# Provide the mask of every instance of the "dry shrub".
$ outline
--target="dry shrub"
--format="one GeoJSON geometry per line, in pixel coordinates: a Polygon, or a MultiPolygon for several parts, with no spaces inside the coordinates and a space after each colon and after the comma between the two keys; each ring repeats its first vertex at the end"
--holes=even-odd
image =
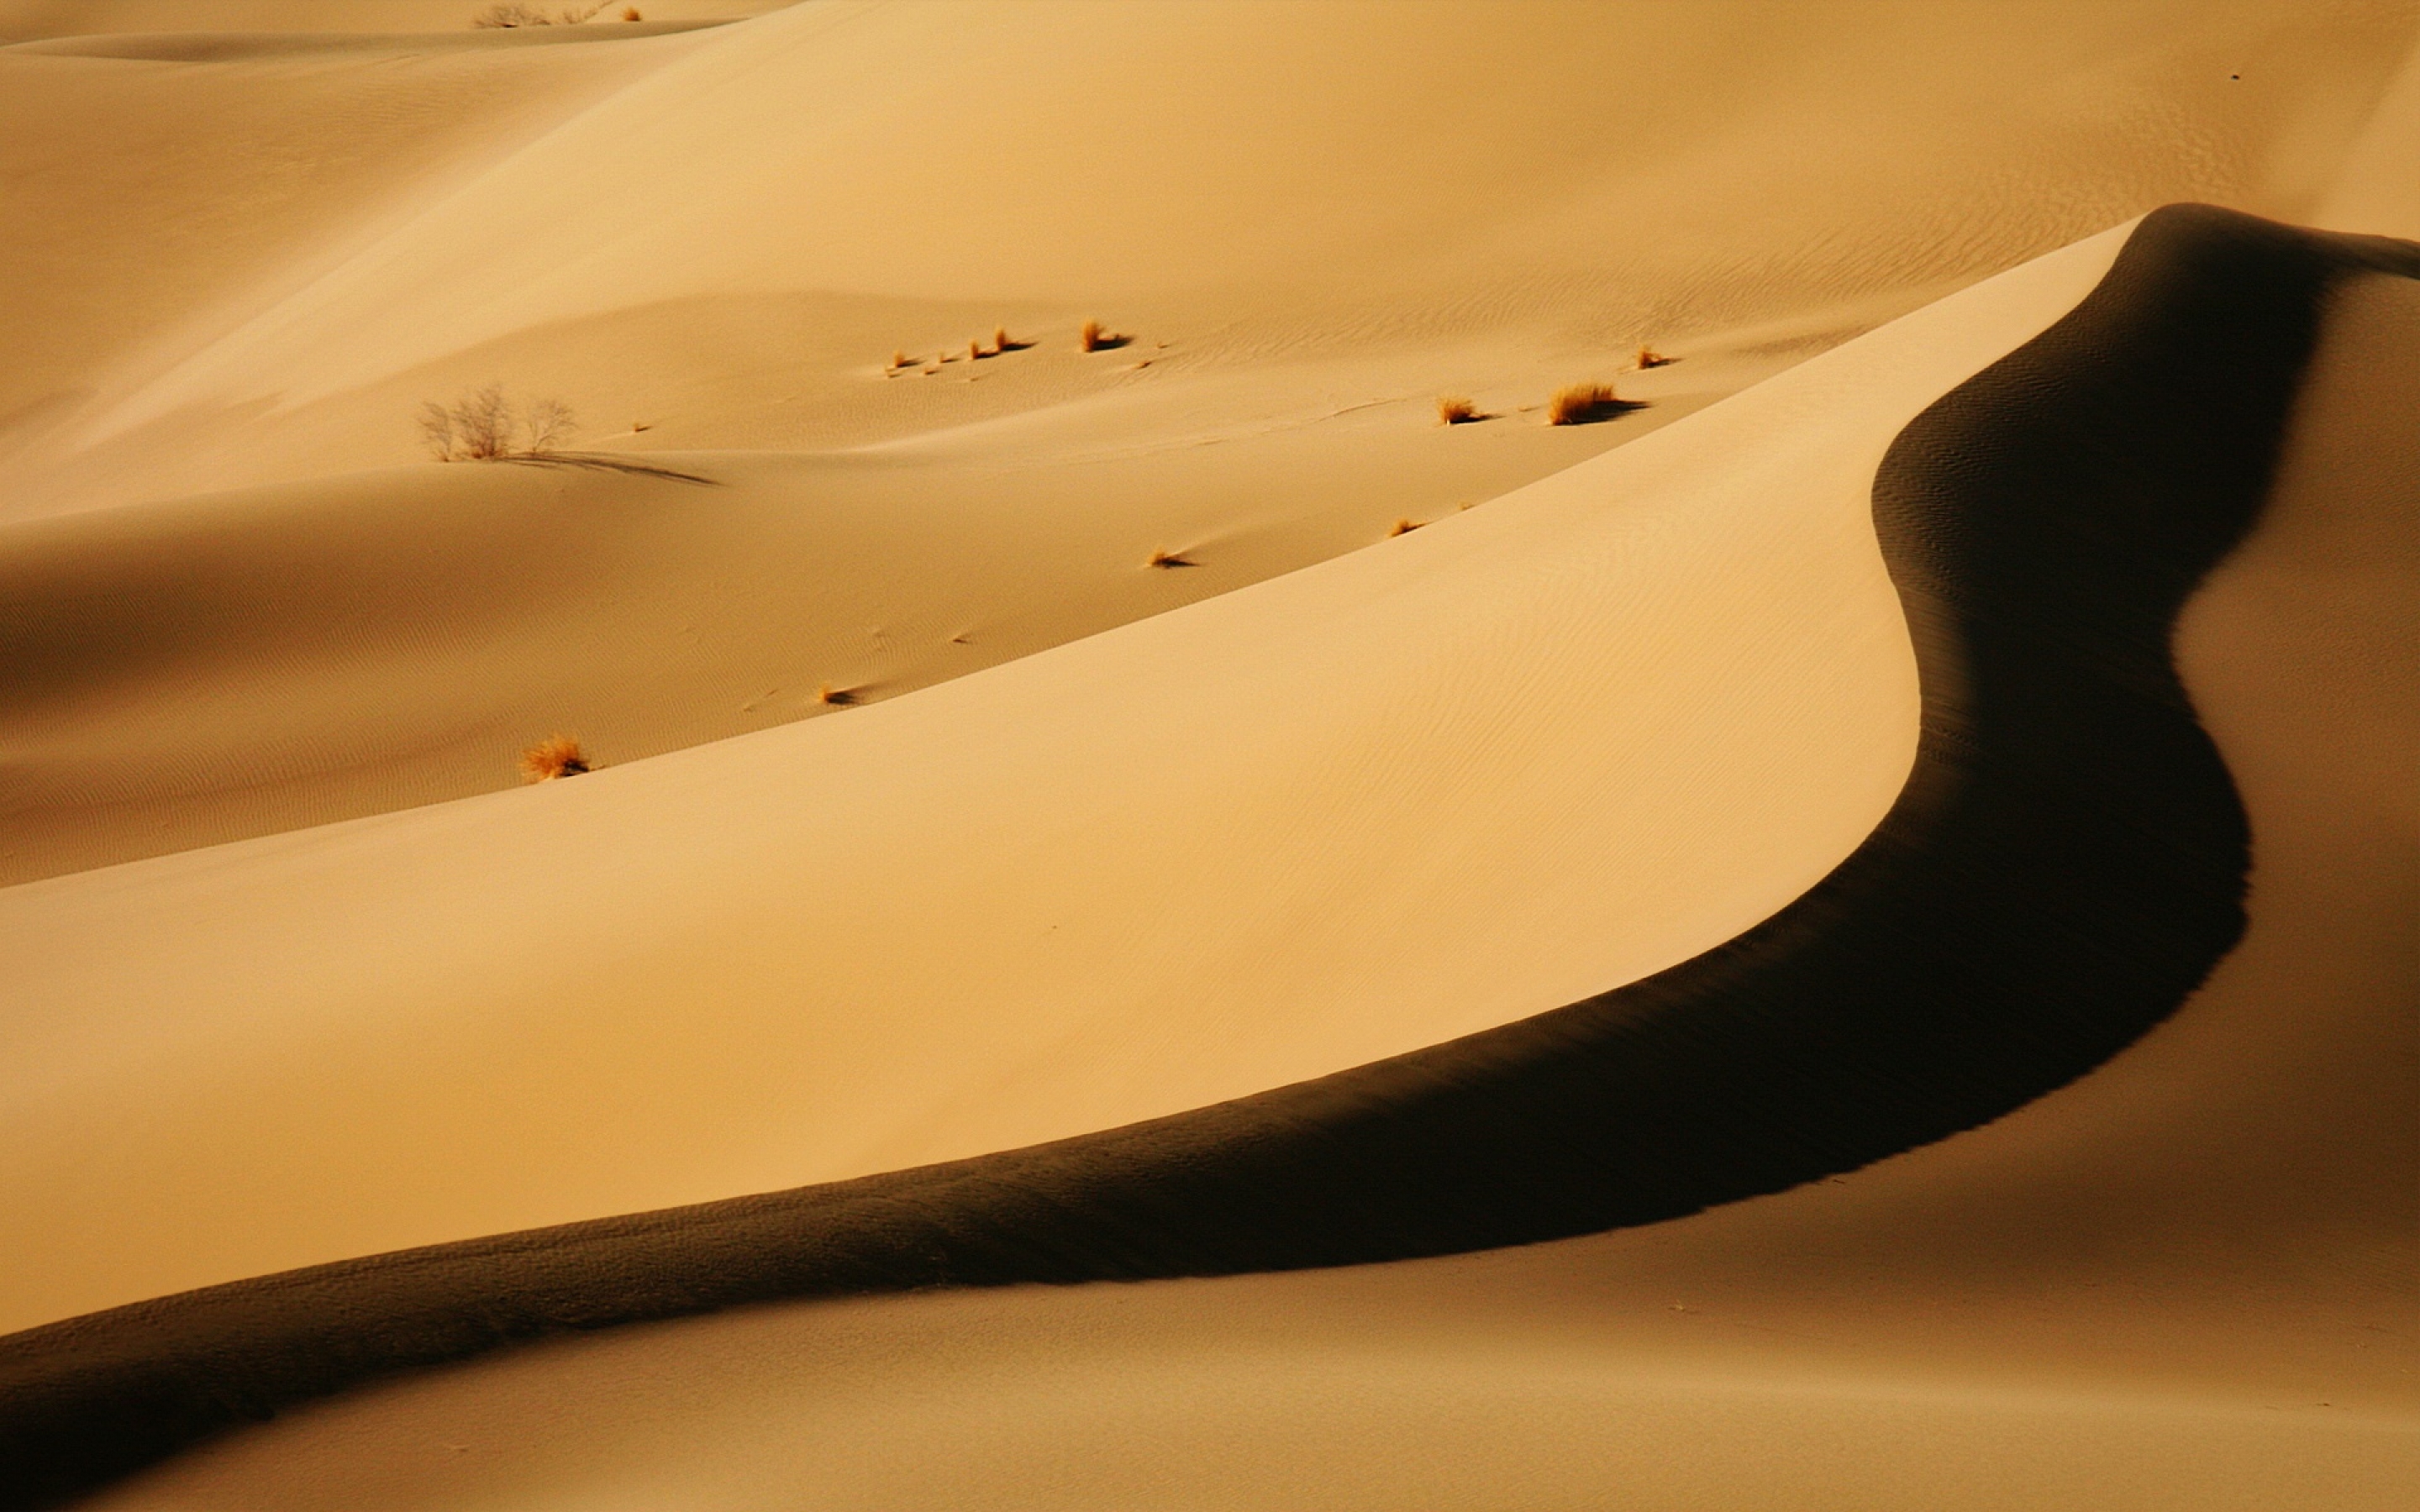
{"type": "Polygon", "coordinates": [[[1636,404],[1620,399],[1611,384],[1589,382],[1570,385],[1555,393],[1548,406],[1548,424],[1566,425],[1583,424],[1634,408],[1636,404]]]}
{"type": "Polygon", "coordinates": [[[1124,338],[1110,332],[1096,319],[1087,319],[1079,330],[1079,347],[1082,351],[1089,353],[1116,347],[1124,344],[1124,338]]]}
{"type": "Polygon", "coordinates": [[[1154,550],[1146,564],[1149,568],[1168,569],[1195,566],[1181,551],[1154,550]]]}
{"type": "Polygon", "coordinates": [[[642,13],[638,8],[634,6],[625,8],[621,13],[621,20],[626,23],[638,23],[644,20],[642,13]]]}
{"type": "Polygon", "coordinates": [[[555,398],[535,400],[525,412],[518,411],[506,397],[502,383],[493,383],[461,396],[451,408],[430,402],[423,405],[419,424],[424,441],[441,461],[550,456],[577,431],[576,416],[568,406],[555,398]]]}
{"type": "Polygon", "coordinates": [[[559,399],[546,398],[532,402],[524,419],[525,441],[522,455],[542,456],[552,455],[564,440],[567,440],[577,430],[576,417],[568,406],[559,399]]]}
{"type": "Polygon", "coordinates": [[[967,354],[970,361],[979,360],[987,355],[979,339],[970,339],[968,345],[968,350],[967,354]]]}
{"type": "Polygon", "coordinates": [[[1636,365],[1641,371],[1669,364],[1674,359],[1659,353],[1650,347],[1643,344],[1637,348],[1636,365]]]}
{"type": "Polygon", "coordinates": [[[1437,412],[1440,424],[1449,426],[1470,422],[1479,418],[1475,405],[1469,398],[1458,396],[1442,396],[1437,401],[1437,412]]]}
{"type": "Polygon", "coordinates": [[[910,360],[903,350],[894,350],[888,363],[886,371],[894,373],[910,365],[910,360]]]}
{"type": "Polygon", "coordinates": [[[1012,342],[1004,327],[996,327],[992,339],[995,351],[1005,352],[1012,349],[1012,342]]]}
{"type": "Polygon", "coordinates": [[[849,706],[859,702],[857,694],[852,690],[827,683],[819,686],[814,699],[819,704],[837,707],[849,706]]]}
{"type": "Polygon", "coordinates": [[[1420,528],[1421,524],[1405,517],[1400,517],[1393,524],[1388,532],[1389,538],[1402,536],[1420,528]]]}
{"type": "Polygon", "coordinates": [[[567,735],[557,734],[524,750],[520,757],[520,765],[524,780],[532,783],[587,773],[593,768],[577,740],[567,735]]]}
{"type": "MultiPolygon", "coordinates": [[[[594,17],[603,7],[603,0],[594,4],[567,7],[553,12],[524,3],[494,3],[473,16],[472,23],[474,27],[504,28],[582,23],[594,17]]],[[[625,12],[624,20],[635,21],[639,18],[634,8],[625,12]]]]}

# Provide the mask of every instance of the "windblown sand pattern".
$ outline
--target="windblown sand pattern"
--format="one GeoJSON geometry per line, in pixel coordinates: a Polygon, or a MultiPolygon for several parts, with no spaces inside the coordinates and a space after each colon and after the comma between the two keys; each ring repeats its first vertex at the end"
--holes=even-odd
{"type": "Polygon", "coordinates": [[[619,1512],[623,1507],[1395,1512],[1974,1512],[2010,1507],[2403,1512],[2420,1481],[2420,11],[2406,0],[1631,7],[1575,0],[677,0],[510,8],[464,0],[0,0],[0,1512],[619,1512]]]}
{"type": "Polygon", "coordinates": [[[35,1495],[90,1487],[211,1433],[388,1372],[461,1359],[519,1340],[782,1298],[1026,1282],[1075,1283],[1356,1264],[1538,1242],[1673,1217],[1842,1171],[1988,1120],[2090,1070],[2175,1010],[2240,936],[2247,835],[2226,773],[2176,682],[2166,640],[2183,599],[2256,519],[2331,282],[2361,270],[2420,276],[2420,247],[2297,232],[2211,209],[2180,207],[2146,221],[2094,294],[2050,331],[1951,393],[1900,436],[1875,482],[1875,523],[1916,636],[1925,694],[1924,739],[1905,794],[1865,845],[1800,901],[1732,942],[1652,979],[1508,1027],[1231,1103],[1056,1144],[831,1185],[389,1255],[211,1288],[28,1332],[0,1345],[0,1424],[35,1495]]]}

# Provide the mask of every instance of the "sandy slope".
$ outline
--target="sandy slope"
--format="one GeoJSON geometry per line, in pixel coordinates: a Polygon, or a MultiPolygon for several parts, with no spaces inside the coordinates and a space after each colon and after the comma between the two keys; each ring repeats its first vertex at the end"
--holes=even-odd
{"type": "MultiPolygon", "coordinates": [[[[1857,842],[1896,793],[1915,735],[1908,645],[1864,515],[1874,461],[1914,411],[2072,304],[2115,250],[2102,238],[1935,304],[1941,292],[2177,197],[2412,234],[2411,5],[1862,8],[1510,6],[864,6],[823,0],[726,28],[566,44],[225,46],[203,61],[0,51],[0,316],[2,879],[79,872],[0,890],[0,1328],[335,1256],[897,1166],[1195,1105],[1501,1022],[1668,964],[1771,913],[1857,842]],[[704,475],[416,463],[411,409],[493,378],[574,401],[611,458],[704,475]],[[1575,432],[1524,412],[1559,381],[1613,374],[1643,338],[1686,360],[1623,381],[1654,408],[1575,432]],[[614,765],[580,782],[499,793],[520,743],[566,727],[614,765]],[[1001,320],[1035,347],[886,378],[887,354],[937,355],[1001,320]],[[1436,393],[1469,391],[1498,419],[1439,430],[1436,393]],[[1069,337],[1096,314],[1137,339],[1088,359],[1069,337]],[[825,682],[877,703],[824,718],[825,682]]],[[[127,1505],[617,1504],[659,1488],[741,1507],[814,1483],[843,1505],[1286,1505],[1315,1461],[1336,1505],[1473,1501],[1666,1506],[2400,1505],[2414,1479],[2412,603],[2412,294],[2382,283],[2347,296],[2271,526],[2199,600],[2180,651],[2259,835],[2254,935],[2185,1014],[2102,1073],[1993,1127],[1829,1185],[1646,1231],[1510,1254],[1326,1275],[773,1310],[548,1350],[337,1405],[169,1473],[127,1505]]],[[[328,25],[327,6],[0,1],[0,39],[328,25]]],[[[467,3],[346,1],[359,26],[459,28],[467,3]]],[[[772,8],[649,4],[667,22],[772,8]]]]}
{"type": "Polygon", "coordinates": [[[564,1344],[359,1396],[203,1455],[108,1499],[116,1506],[617,1505],[654,1494],[733,1508],[808,1495],[823,1505],[1001,1507],[1488,1504],[1645,1507],[2401,1507],[2420,1480],[2420,1319],[2409,1263],[2420,1235],[2416,918],[2420,906],[2420,716],[2410,673],[2420,657],[2420,455],[2399,420],[2420,378],[2420,285],[2366,278],[2341,292],[2262,529],[2197,595],[2178,638],[2185,679],[2242,793],[2257,842],[2248,939],[2175,1020],[2094,1075],[1996,1124],[1845,1179],[1652,1228],[1496,1255],[1315,1274],[776,1308],[564,1344]]]}
{"type": "MultiPolygon", "coordinates": [[[[2278,8],[1859,7],[1850,26],[1813,9],[1491,5],[1481,24],[1444,5],[867,6],[830,0],[705,33],[458,53],[357,38],[344,51],[188,62],[0,54],[23,236],[0,241],[0,271],[43,296],[0,310],[0,336],[32,356],[0,377],[0,509],[14,517],[139,504],[141,516],[0,527],[10,630],[31,666],[0,707],[12,779],[0,800],[0,882],[508,787],[520,746],[564,728],[617,763],[814,714],[827,682],[878,700],[1329,557],[1548,474],[1716,399],[1971,278],[2179,197],[2302,219],[2332,191],[2413,31],[2411,7],[2278,8]],[[573,402],[597,450],[669,461],[724,482],[717,493],[592,471],[473,479],[414,462],[417,406],[495,378],[573,402]],[[1685,360],[1621,381],[1653,407],[1597,427],[1545,428],[1535,409],[1559,383],[1623,370],[1640,339],[1685,360]],[[936,358],[1003,321],[1032,348],[885,378],[892,350],[936,358]],[[1467,392],[1498,419],[1442,430],[1431,409],[1439,392],[1467,392]],[[1084,358],[1071,341],[1088,315],[1135,333],[1128,347],[1084,358]],[[1197,570],[1141,573],[1151,551],[1183,548],[1197,570]],[[241,564],[268,554],[293,574],[278,593],[241,564]]],[[[10,36],[170,25],[157,5],[0,11],[10,36]]],[[[327,25],[325,8],[177,7],[178,26],[327,25]]],[[[481,36],[417,1],[348,10],[361,26],[443,25],[446,49],[481,36]]]]}
{"type": "Polygon", "coordinates": [[[2097,278],[2121,239],[2113,233],[1941,303],[1730,402],[1511,498],[1378,548],[897,701],[530,790],[28,885],[0,893],[0,932],[31,968],[10,983],[10,1206],[56,1216],[13,1278],[23,1322],[204,1282],[376,1249],[876,1170],[1120,1123],[1341,1068],[1544,1009],[1660,967],[1733,934],[1804,889],[1866,835],[1906,773],[1916,697],[1904,623],[1875,550],[1867,495],[1881,451],[1916,409],[2065,311],[2097,278]],[[140,956],[115,948],[129,913],[158,921],[140,956]]]}

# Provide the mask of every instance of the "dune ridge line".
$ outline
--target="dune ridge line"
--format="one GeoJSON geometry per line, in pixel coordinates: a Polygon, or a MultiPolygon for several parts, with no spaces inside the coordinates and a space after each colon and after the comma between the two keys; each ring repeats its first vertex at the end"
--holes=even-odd
{"type": "Polygon", "coordinates": [[[2360,270],[2420,276],[2420,247],[2304,232],[2207,207],[2169,207],[2144,221],[2095,292],[2049,330],[1946,395],[1902,430],[1874,479],[1874,523],[1911,625],[1921,672],[1924,720],[1914,774],[1873,836],[1820,884],[1761,926],[1654,977],[1509,1026],[1234,1102],[1063,1141],[847,1181],[380,1255],[219,1286],[72,1319],[0,1340],[0,1507],[50,1505],[245,1422],[387,1373],[467,1358],[523,1339],[783,1298],[971,1286],[1231,1273],[1371,1262],[1524,1243],[1667,1219],[1852,1168],[1989,1120],[2089,1071],[2173,1011],[2241,935],[2248,837],[2230,780],[2175,676],[2166,639],[2183,602],[2257,518],[2328,287],[2360,270]]]}

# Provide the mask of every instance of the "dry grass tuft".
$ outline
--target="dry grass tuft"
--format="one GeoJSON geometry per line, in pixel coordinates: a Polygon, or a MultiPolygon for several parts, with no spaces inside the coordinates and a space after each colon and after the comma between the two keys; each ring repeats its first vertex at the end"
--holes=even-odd
{"type": "Polygon", "coordinates": [[[1674,359],[1657,352],[1650,347],[1642,344],[1637,350],[1636,366],[1643,371],[1669,364],[1674,359]]]}
{"type": "Polygon", "coordinates": [[[1189,567],[1196,565],[1180,551],[1154,550],[1147,562],[1147,568],[1169,569],[1189,567]]]}
{"type": "Polygon", "coordinates": [[[1552,396],[1548,407],[1547,423],[1552,425],[1568,425],[1585,424],[1639,407],[1635,402],[1620,399],[1611,384],[1588,382],[1566,386],[1552,396]]]}
{"type": "Polygon", "coordinates": [[[639,23],[644,19],[641,11],[636,6],[625,8],[621,14],[621,20],[626,23],[639,23]]]}
{"type": "Polygon", "coordinates": [[[1125,334],[1110,331],[1096,320],[1087,319],[1079,330],[1078,335],[1080,350],[1088,353],[1116,349],[1126,346],[1132,338],[1125,334]]]}
{"type": "Polygon", "coordinates": [[[1440,396],[1436,402],[1439,424],[1450,426],[1471,422],[1481,418],[1472,400],[1460,396],[1440,396]]]}
{"type": "Polygon", "coordinates": [[[586,773],[593,769],[577,740],[567,735],[557,734],[524,750],[519,761],[524,781],[534,783],[586,773]]]}
{"type": "Polygon", "coordinates": [[[903,350],[894,350],[890,359],[886,371],[894,373],[910,365],[910,360],[903,350]]]}
{"type": "Polygon", "coordinates": [[[979,360],[988,355],[984,348],[979,339],[970,339],[968,345],[967,356],[970,361],[979,360]]]}
{"type": "Polygon", "coordinates": [[[825,706],[843,707],[853,705],[861,701],[854,690],[827,683],[819,686],[814,702],[825,706]]]}
{"type": "Polygon", "coordinates": [[[1388,538],[1400,537],[1422,527],[1420,522],[1416,522],[1406,517],[1399,517],[1388,532],[1388,538]]]}

